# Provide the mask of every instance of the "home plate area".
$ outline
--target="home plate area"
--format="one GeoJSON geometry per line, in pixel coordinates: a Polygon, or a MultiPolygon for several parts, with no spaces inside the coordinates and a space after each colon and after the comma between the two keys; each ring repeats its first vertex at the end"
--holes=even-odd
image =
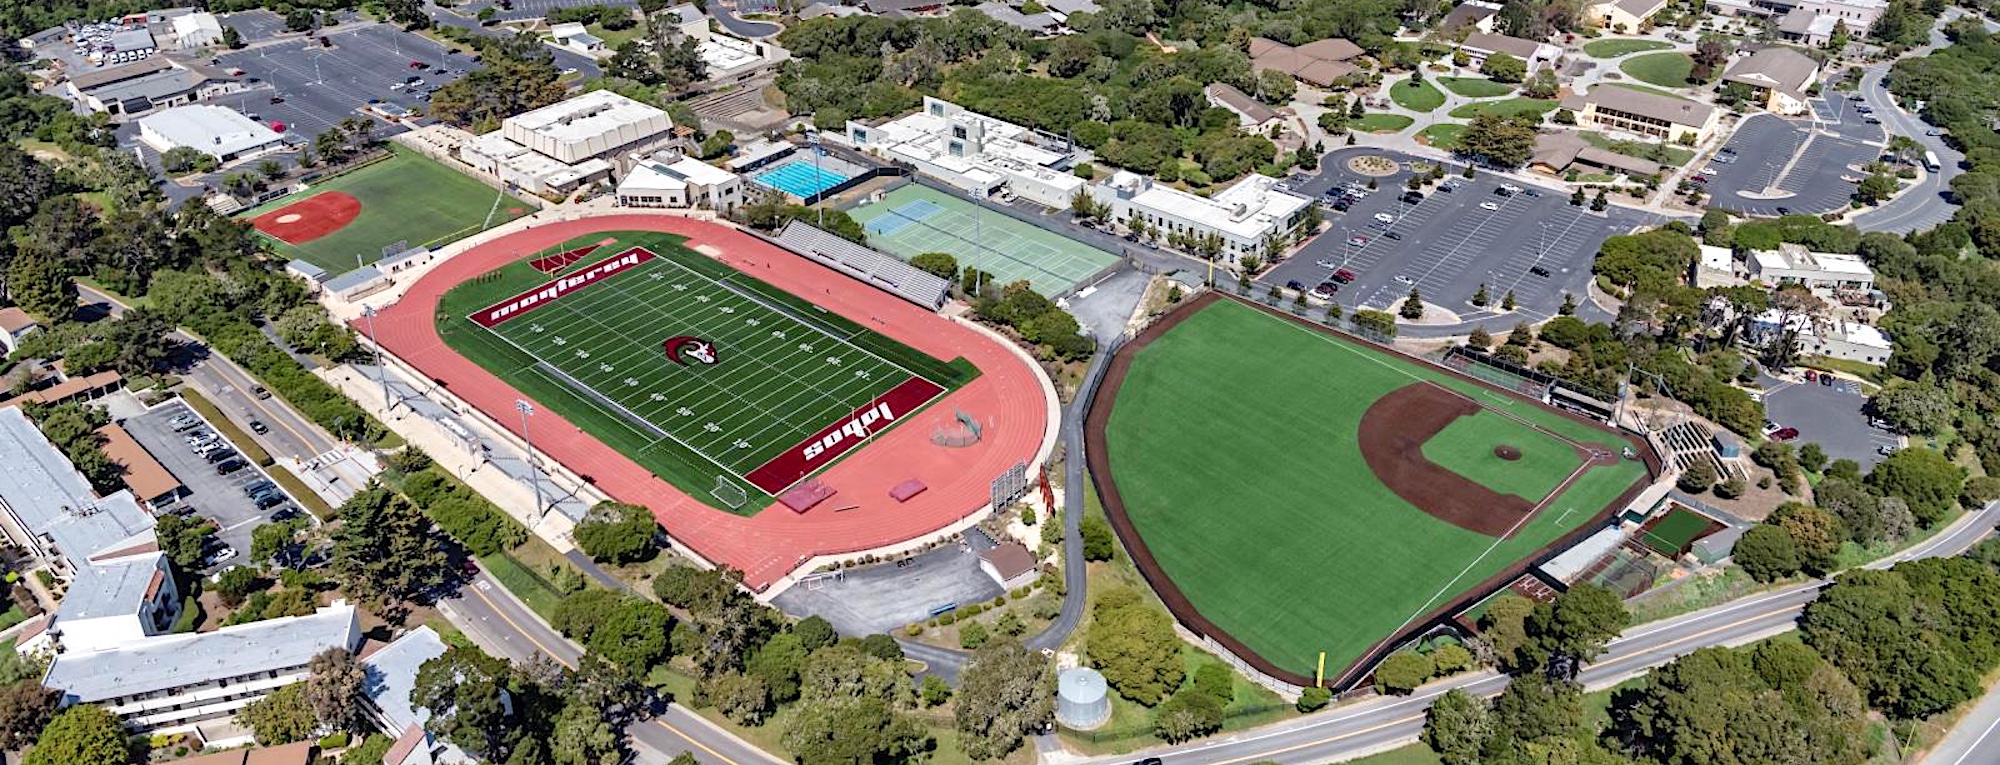
{"type": "Polygon", "coordinates": [[[727,282],[719,281],[639,246],[611,254],[593,245],[560,253],[535,267],[566,272],[554,280],[473,313],[469,318],[536,359],[533,371],[568,387],[655,443],[671,440],[719,467],[800,511],[831,496],[832,490],[816,482],[801,481],[942,395],[945,387],[852,344],[840,333],[727,282]]]}

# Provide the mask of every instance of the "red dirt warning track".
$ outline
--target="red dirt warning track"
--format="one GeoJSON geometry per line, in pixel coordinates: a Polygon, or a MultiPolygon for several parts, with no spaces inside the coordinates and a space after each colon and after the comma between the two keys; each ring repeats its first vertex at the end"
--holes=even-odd
{"type": "Polygon", "coordinates": [[[256,217],[251,222],[257,230],[292,245],[297,245],[317,239],[340,229],[355,219],[361,211],[361,202],[345,192],[327,191],[256,217]]]}
{"type": "Polygon", "coordinates": [[[541,225],[481,245],[442,263],[412,285],[400,301],[375,317],[381,345],[515,433],[514,400],[527,397],[443,344],[434,322],[441,296],[452,287],[529,253],[592,233],[628,230],[666,232],[688,237],[687,247],[710,246],[723,253],[723,262],[939,359],[967,358],[982,371],[978,378],[820,475],[838,494],[821,508],[857,506],[839,513],[826,508],[797,515],[774,503],[748,519],[721,511],[691,497],[541,406],[535,416],[534,445],[621,501],[647,506],[672,536],[709,560],[744,570],[746,585],[761,591],[812,557],[878,548],[925,535],[981,509],[987,503],[991,480],[1016,462],[1033,459],[1048,429],[1044,393],[1035,371],[1015,353],[986,336],[739,231],[708,222],[666,216],[619,215],[541,225]],[[952,423],[954,408],[963,409],[989,423],[979,444],[950,450],[930,443],[933,428],[952,423]],[[914,477],[929,488],[904,504],[889,499],[891,488],[914,477]]]}

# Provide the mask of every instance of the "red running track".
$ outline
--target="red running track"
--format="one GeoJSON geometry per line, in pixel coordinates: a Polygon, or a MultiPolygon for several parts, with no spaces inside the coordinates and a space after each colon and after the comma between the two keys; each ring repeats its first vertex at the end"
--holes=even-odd
{"type": "Polygon", "coordinates": [[[536,409],[534,445],[575,472],[592,476],[597,486],[617,500],[647,506],[670,534],[706,559],[743,570],[746,584],[760,592],[813,557],[875,549],[926,535],[978,511],[987,504],[991,480],[1018,461],[1033,460],[1049,427],[1044,390],[1034,369],[1010,349],[980,333],[734,229],[708,222],[668,216],[620,215],[544,224],[485,243],[440,264],[413,284],[398,302],[375,317],[381,345],[514,432],[513,401],[527,396],[443,344],[434,323],[441,296],[452,287],[521,257],[591,233],[630,230],[666,232],[688,237],[688,247],[712,246],[731,266],[939,359],[966,358],[982,371],[977,379],[822,473],[820,478],[838,493],[807,513],[797,514],[775,503],[748,518],[717,510],[679,490],[544,407],[536,409]],[[986,424],[980,444],[952,450],[929,442],[935,427],[952,424],[954,407],[974,414],[986,424]],[[889,498],[892,487],[913,477],[929,489],[903,504],[889,498]]]}

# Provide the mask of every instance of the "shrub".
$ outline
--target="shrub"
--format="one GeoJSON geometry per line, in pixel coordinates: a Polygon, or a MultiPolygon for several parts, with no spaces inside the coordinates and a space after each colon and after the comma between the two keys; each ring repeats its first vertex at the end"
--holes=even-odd
{"type": "Polygon", "coordinates": [[[1377,668],[1374,674],[1376,691],[1380,693],[1405,694],[1420,686],[1435,674],[1435,665],[1429,656],[1411,652],[1404,652],[1390,655],[1377,668]]]}
{"type": "Polygon", "coordinates": [[[321,749],[337,749],[342,748],[348,745],[350,740],[349,734],[344,732],[336,732],[320,739],[318,744],[321,749]]]}
{"type": "Polygon", "coordinates": [[[1332,695],[1330,691],[1322,687],[1308,687],[1303,690],[1295,706],[1300,713],[1311,713],[1329,705],[1332,695]]]}
{"type": "Polygon", "coordinates": [[[969,650],[976,649],[985,644],[989,638],[989,634],[984,625],[978,622],[968,622],[959,630],[959,641],[961,648],[969,650]]]}

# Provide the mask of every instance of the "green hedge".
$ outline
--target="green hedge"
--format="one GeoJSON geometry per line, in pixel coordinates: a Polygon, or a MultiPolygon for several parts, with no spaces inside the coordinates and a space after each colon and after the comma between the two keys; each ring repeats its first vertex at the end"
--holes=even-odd
{"type": "Polygon", "coordinates": [[[441,527],[476,556],[486,556],[506,550],[523,543],[528,537],[528,530],[476,492],[434,466],[406,475],[397,482],[397,488],[441,527]]]}

